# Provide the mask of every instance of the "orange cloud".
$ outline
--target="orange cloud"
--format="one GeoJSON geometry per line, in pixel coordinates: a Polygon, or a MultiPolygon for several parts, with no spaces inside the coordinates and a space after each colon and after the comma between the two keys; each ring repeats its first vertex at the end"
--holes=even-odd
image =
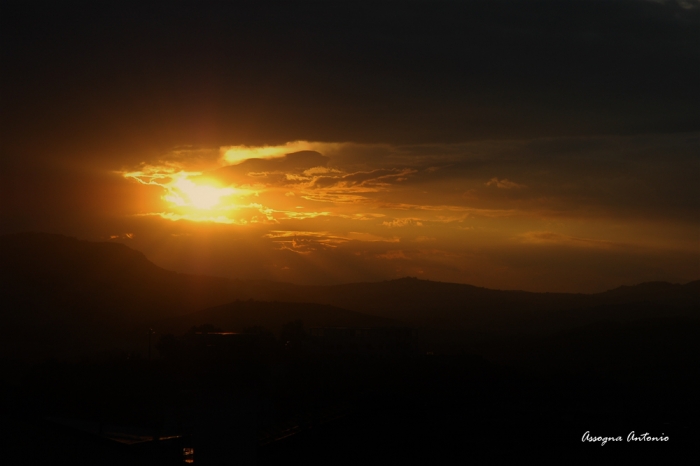
{"type": "Polygon", "coordinates": [[[621,245],[611,241],[601,240],[571,236],[548,231],[532,231],[521,234],[517,237],[524,243],[535,244],[542,244],[563,245],[577,247],[581,247],[601,249],[608,249],[621,245]]]}
{"type": "Polygon", "coordinates": [[[382,222],[382,225],[391,228],[411,226],[423,226],[423,223],[419,219],[413,218],[400,218],[390,221],[386,221],[382,222]]]}
{"type": "Polygon", "coordinates": [[[505,189],[524,188],[527,186],[520,184],[516,183],[504,178],[505,179],[499,180],[496,176],[484,184],[487,186],[495,186],[498,188],[505,189]]]}

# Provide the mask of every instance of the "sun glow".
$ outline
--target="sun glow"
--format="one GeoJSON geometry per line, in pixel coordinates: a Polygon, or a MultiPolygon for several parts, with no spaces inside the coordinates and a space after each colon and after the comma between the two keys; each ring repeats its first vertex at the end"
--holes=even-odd
{"type": "Polygon", "coordinates": [[[244,225],[310,221],[320,217],[336,217],[346,219],[361,219],[376,218],[354,210],[367,208],[372,199],[367,193],[375,194],[388,189],[393,179],[402,180],[416,170],[385,169],[366,172],[347,173],[340,169],[326,166],[330,158],[321,154],[318,150],[337,152],[347,145],[343,143],[324,143],[295,141],[277,146],[224,146],[217,151],[182,148],[163,156],[154,163],[142,162],[136,171],[119,171],[120,175],[144,185],[153,186],[161,189],[142,191],[149,197],[143,199],[148,210],[135,215],[151,215],[174,221],[187,221],[244,225]],[[346,180],[347,175],[355,175],[346,180]]]}
{"type": "Polygon", "coordinates": [[[211,210],[217,207],[222,207],[222,199],[236,194],[240,194],[240,190],[230,187],[222,187],[216,186],[212,181],[207,181],[203,184],[197,183],[189,179],[188,175],[180,172],[170,184],[169,188],[169,193],[163,196],[163,199],[179,207],[192,207],[202,210],[211,210]]]}
{"type": "Polygon", "coordinates": [[[231,223],[240,223],[234,218],[240,208],[247,208],[251,203],[243,198],[257,194],[252,190],[220,185],[218,181],[202,176],[202,172],[175,171],[157,167],[147,167],[146,170],[123,173],[126,178],[134,179],[142,184],[159,186],[166,191],[160,198],[167,202],[169,212],[162,212],[157,215],[174,220],[182,219],[200,222],[231,223]]]}

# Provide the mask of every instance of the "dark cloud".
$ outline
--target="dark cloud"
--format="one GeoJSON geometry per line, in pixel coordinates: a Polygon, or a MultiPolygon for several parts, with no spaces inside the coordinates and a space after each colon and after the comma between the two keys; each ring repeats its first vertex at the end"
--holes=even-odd
{"type": "Polygon", "coordinates": [[[700,169],[700,163],[696,154],[699,141],[697,133],[664,135],[608,136],[499,141],[485,141],[457,144],[394,147],[384,146],[381,157],[371,150],[372,157],[378,165],[410,166],[414,172],[404,182],[394,185],[397,200],[419,203],[426,198],[424,191],[432,193],[432,197],[441,196],[444,202],[488,208],[511,207],[535,211],[541,209],[581,215],[585,210],[594,215],[697,221],[700,204],[695,178],[700,169]],[[512,189],[492,189],[496,187],[512,189]]]}
{"type": "Polygon", "coordinates": [[[315,2],[170,5],[166,8],[141,5],[44,6],[40,8],[18,2],[3,6],[3,145],[12,148],[38,147],[49,142],[70,151],[92,147],[148,150],[167,149],[177,144],[269,144],[300,139],[311,140],[377,142],[439,142],[494,138],[688,131],[699,130],[700,78],[700,9],[697,2],[495,1],[456,2],[315,2]]]}

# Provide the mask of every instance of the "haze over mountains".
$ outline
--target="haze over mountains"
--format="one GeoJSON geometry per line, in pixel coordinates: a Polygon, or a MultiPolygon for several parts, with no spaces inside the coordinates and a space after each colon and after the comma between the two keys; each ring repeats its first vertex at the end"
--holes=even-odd
{"type": "Polygon", "coordinates": [[[190,326],[211,323],[234,330],[256,325],[278,327],[287,322],[300,319],[308,326],[347,326],[370,327],[400,325],[441,332],[457,339],[469,336],[546,335],[600,322],[624,323],[652,319],[699,319],[700,280],[681,285],[661,282],[646,283],[595,294],[537,293],[486,289],[462,284],[434,282],[410,278],[373,283],[355,283],[332,286],[301,286],[285,283],[239,280],[181,274],[159,268],[140,253],[118,243],[95,243],[53,234],[25,233],[0,236],[0,296],[3,303],[5,355],[16,353],[18,341],[40,341],[44,344],[27,344],[41,353],[66,346],[88,348],[102,347],[139,336],[151,326],[157,331],[182,331],[190,326]]]}

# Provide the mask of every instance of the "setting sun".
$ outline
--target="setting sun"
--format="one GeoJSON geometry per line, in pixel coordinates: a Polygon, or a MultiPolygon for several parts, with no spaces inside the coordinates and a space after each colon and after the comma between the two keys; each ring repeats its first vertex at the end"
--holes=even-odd
{"type": "Polygon", "coordinates": [[[210,210],[220,205],[223,197],[229,196],[235,194],[237,190],[230,187],[218,187],[212,184],[198,184],[189,179],[186,174],[183,173],[170,184],[169,194],[165,195],[163,199],[176,205],[181,207],[188,206],[203,210],[210,210]]]}
{"type": "Polygon", "coordinates": [[[161,187],[163,192],[159,198],[166,202],[165,211],[145,213],[139,215],[156,215],[169,220],[187,220],[197,222],[206,222],[230,224],[247,224],[248,220],[240,218],[240,209],[249,209],[253,207],[257,212],[258,204],[252,204],[244,198],[253,195],[257,195],[257,191],[230,186],[222,186],[217,180],[202,176],[202,172],[174,171],[173,167],[163,166],[149,166],[140,171],[121,172],[122,176],[137,181],[142,184],[161,187]]]}

